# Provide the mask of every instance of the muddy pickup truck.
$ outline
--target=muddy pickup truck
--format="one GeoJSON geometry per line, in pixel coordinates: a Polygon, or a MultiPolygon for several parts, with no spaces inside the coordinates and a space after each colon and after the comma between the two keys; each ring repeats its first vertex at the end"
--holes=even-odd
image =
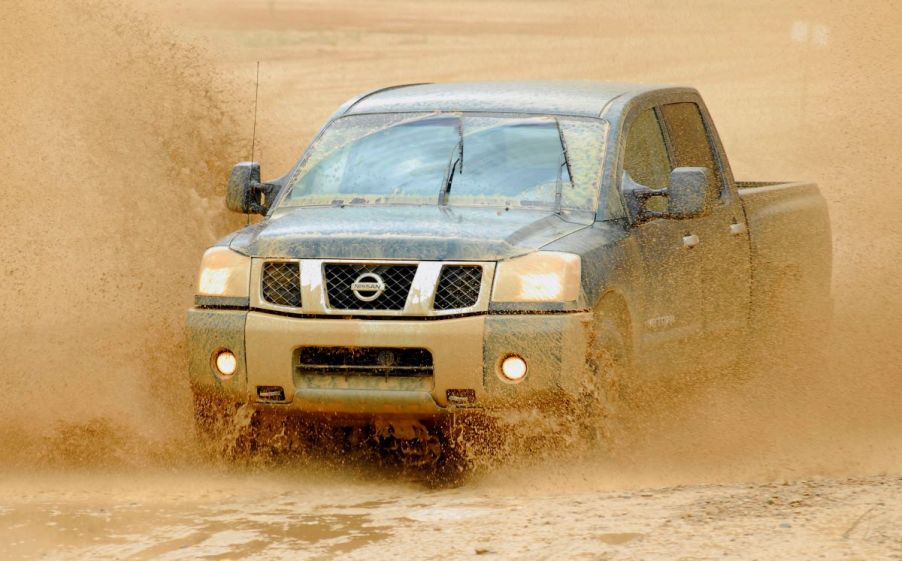
{"type": "Polygon", "coordinates": [[[812,183],[736,183],[715,126],[698,92],[690,88],[595,82],[476,82],[408,85],[379,89],[349,100],[330,117],[294,167],[279,179],[262,183],[258,163],[235,165],[228,183],[227,206],[237,212],[262,214],[265,218],[219,241],[204,254],[194,306],[187,314],[189,369],[199,427],[240,410],[248,418],[305,419],[361,431],[378,440],[436,438],[443,442],[457,418],[544,407],[578,413],[611,403],[619,385],[703,369],[715,372],[733,370],[751,351],[750,339],[787,317],[797,319],[798,330],[830,320],[831,238],[826,203],[812,183]]]}

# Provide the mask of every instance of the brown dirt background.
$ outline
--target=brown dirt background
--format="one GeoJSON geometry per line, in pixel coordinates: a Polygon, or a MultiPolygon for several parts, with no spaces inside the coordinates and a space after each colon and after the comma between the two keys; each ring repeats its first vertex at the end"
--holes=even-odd
{"type": "MultiPolygon", "coordinates": [[[[223,209],[224,182],[230,165],[249,156],[255,62],[261,63],[257,155],[266,177],[283,174],[324,119],[346,98],[366,89],[400,83],[476,79],[592,79],[680,83],[696,86],[708,102],[738,179],[810,179],[818,182],[830,205],[835,247],[834,336],[814,344],[829,351],[830,368],[813,374],[765,364],[765,376],[741,386],[707,388],[679,395],[649,417],[643,436],[628,457],[613,460],[566,455],[488,475],[473,484],[474,493],[580,493],[607,489],[806,480],[819,477],[875,477],[886,483],[902,474],[902,230],[899,226],[902,119],[897,103],[902,86],[902,7],[895,3],[773,2],[718,3],[487,1],[327,2],[166,0],[151,9],[130,3],[81,0],[69,3],[9,0],[0,13],[0,97],[3,212],[0,229],[4,252],[0,274],[0,463],[13,485],[36,485],[26,473],[33,468],[93,470],[197,469],[191,443],[182,326],[202,249],[244,222],[223,209]]],[[[148,486],[191,486],[191,479],[165,482],[148,482],[148,486]]],[[[356,480],[338,480],[330,489],[353,488],[356,480]]]]}

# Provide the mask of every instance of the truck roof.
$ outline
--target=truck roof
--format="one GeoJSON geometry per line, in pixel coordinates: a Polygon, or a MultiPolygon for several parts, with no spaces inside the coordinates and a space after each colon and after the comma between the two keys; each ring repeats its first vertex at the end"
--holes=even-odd
{"type": "Polygon", "coordinates": [[[344,114],[356,114],[417,111],[443,111],[528,113],[598,117],[606,106],[614,99],[623,96],[634,97],[648,92],[669,89],[686,89],[659,85],[594,81],[483,81],[475,82],[430,83],[393,86],[369,92],[349,102],[344,114]]]}

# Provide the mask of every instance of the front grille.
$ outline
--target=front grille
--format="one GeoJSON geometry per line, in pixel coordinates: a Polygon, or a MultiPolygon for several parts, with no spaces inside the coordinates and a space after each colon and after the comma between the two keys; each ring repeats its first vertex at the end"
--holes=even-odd
{"type": "Polygon", "coordinates": [[[300,276],[300,267],[299,262],[267,262],[263,264],[262,277],[262,296],[264,300],[273,304],[284,306],[301,307],[300,276]]]}
{"type": "Polygon", "coordinates": [[[329,306],[334,309],[347,310],[403,310],[418,266],[412,264],[384,265],[341,263],[328,263],[323,265],[329,306]],[[371,300],[365,299],[374,296],[377,292],[358,290],[364,299],[354,293],[352,286],[359,278],[360,282],[371,283],[379,278],[384,284],[384,292],[371,300]]]}
{"type": "Polygon", "coordinates": [[[437,310],[446,310],[467,308],[475,305],[478,301],[482,278],[482,267],[477,265],[446,265],[442,269],[435,296],[433,308],[437,310]]]}
{"type": "Polygon", "coordinates": [[[429,350],[421,348],[350,347],[302,347],[298,353],[297,367],[299,375],[387,376],[420,377],[433,375],[433,360],[429,350]]]}

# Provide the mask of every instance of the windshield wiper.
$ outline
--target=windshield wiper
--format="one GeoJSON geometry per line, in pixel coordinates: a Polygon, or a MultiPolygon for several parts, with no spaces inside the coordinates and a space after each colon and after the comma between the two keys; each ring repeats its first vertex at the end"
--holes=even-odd
{"type": "Polygon", "coordinates": [[[561,145],[561,161],[558,169],[558,173],[554,204],[555,214],[561,214],[562,210],[563,173],[563,169],[566,168],[568,177],[571,183],[573,181],[570,164],[567,155],[567,145],[559,120],[555,118],[555,121],[561,145]]]}
{"type": "Polygon", "coordinates": [[[438,196],[438,205],[445,206],[448,204],[448,199],[456,169],[459,173],[463,173],[463,159],[464,155],[463,148],[464,138],[463,121],[458,119],[458,139],[449,156],[449,162],[444,176],[441,190],[438,196]],[[458,154],[455,159],[455,152],[458,154]]]}

